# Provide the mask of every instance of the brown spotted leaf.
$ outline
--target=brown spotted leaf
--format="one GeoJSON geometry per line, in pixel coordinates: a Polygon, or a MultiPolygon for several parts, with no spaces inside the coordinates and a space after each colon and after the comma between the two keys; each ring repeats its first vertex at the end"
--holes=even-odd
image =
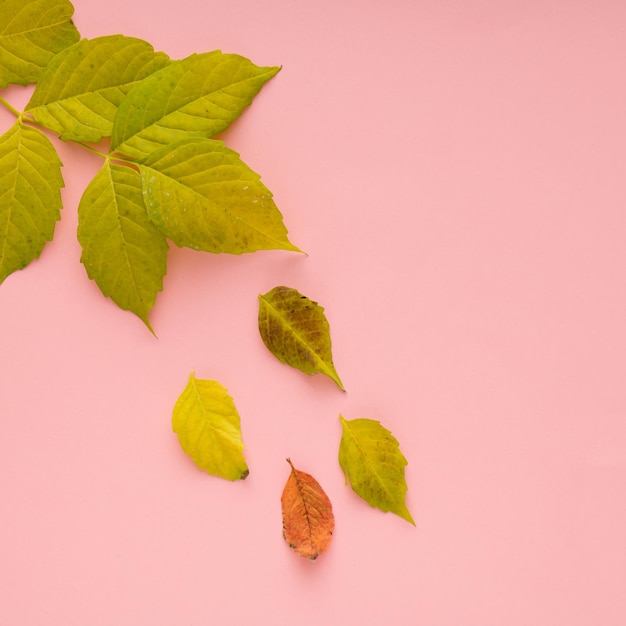
{"type": "Polygon", "coordinates": [[[299,555],[314,560],[329,547],[334,527],[334,517],[330,500],[318,482],[310,475],[295,468],[289,458],[287,460],[291,468],[291,472],[284,489],[281,499],[283,523],[283,536],[291,548],[299,555]]]}
{"type": "Polygon", "coordinates": [[[308,374],[322,373],[329,377],[344,391],[344,387],[333,364],[331,347],[330,328],[322,307],[292,288],[279,285],[267,293],[259,296],[259,311],[258,320],[259,330],[263,341],[271,353],[283,363],[287,364],[308,374]]]}

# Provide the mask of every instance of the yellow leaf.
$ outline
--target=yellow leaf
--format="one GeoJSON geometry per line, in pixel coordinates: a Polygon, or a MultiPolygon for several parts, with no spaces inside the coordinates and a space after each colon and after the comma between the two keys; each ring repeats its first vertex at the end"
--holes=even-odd
{"type": "Polygon", "coordinates": [[[346,484],[350,483],[353,490],[369,504],[386,512],[390,511],[414,525],[415,523],[405,503],[405,496],[407,489],[404,472],[407,461],[399,449],[399,444],[392,434],[377,421],[369,419],[346,420],[341,415],[342,435],[339,452],[339,462],[345,476],[346,484]]]}
{"type": "Polygon", "coordinates": [[[264,295],[259,295],[259,309],[258,320],[259,330],[263,341],[272,354],[282,362],[302,371],[307,374],[322,373],[331,378],[343,391],[344,388],[332,360],[330,329],[322,307],[293,288],[279,286],[264,295]]]}
{"type": "Polygon", "coordinates": [[[175,404],[172,420],[173,431],[177,433],[182,448],[194,461],[198,466],[210,474],[230,480],[245,479],[249,472],[243,453],[243,444],[240,425],[240,418],[233,401],[224,387],[217,381],[197,379],[192,372],[187,385],[175,404]]]}
{"type": "Polygon", "coordinates": [[[290,459],[286,459],[291,467],[291,472],[284,489],[281,499],[283,523],[283,536],[291,548],[299,555],[314,560],[329,547],[334,527],[334,517],[330,500],[318,482],[310,475],[295,468],[290,459]]]}

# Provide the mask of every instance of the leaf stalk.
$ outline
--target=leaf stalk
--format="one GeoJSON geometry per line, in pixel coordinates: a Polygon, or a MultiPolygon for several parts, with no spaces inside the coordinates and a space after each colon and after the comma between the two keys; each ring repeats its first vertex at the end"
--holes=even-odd
{"type": "Polygon", "coordinates": [[[16,109],[7,101],[4,98],[0,97],[0,104],[1,104],[12,113],[15,117],[19,119],[22,117],[22,113],[20,112],[16,109]]]}

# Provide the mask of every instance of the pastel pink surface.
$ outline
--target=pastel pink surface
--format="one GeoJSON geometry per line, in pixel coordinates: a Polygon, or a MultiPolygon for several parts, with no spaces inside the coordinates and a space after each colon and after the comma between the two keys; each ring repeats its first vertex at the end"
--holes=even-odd
{"type": "MultiPolygon", "coordinates": [[[[212,256],[171,247],[165,287],[151,316],[157,339],[135,318],[102,297],[79,263],[76,208],[83,190],[100,165],[99,157],[55,140],[64,166],[63,217],[41,258],[0,285],[0,495],[0,621],[1,625],[360,624],[623,626],[626,621],[626,289],[626,115],[626,5],[613,1],[533,1],[247,2],[75,0],[75,24],[87,38],[114,33],[143,37],[175,58],[216,48],[283,68],[222,138],[262,175],[283,214],[292,239],[308,256],[273,251],[240,257],[212,256]],[[229,389],[241,414],[250,477],[236,485],[202,474],[182,452],[171,429],[171,410],[192,369],[200,377],[217,379],[229,389]],[[257,296],[280,284],[292,286],[324,305],[331,325],[335,363],[348,392],[343,395],[329,379],[294,372],[268,355],[256,329],[257,296]],[[396,435],[407,458],[408,504],[417,526],[371,508],[346,487],[337,460],[341,415],[378,419],[396,435]],[[335,505],[336,529],[330,549],[313,564],[291,553],[281,537],[280,495],[288,474],[287,457],[318,480],[335,505]]],[[[15,87],[0,94],[20,108],[29,91],[15,87]]],[[[7,130],[13,117],[1,109],[0,130],[7,130]]]]}

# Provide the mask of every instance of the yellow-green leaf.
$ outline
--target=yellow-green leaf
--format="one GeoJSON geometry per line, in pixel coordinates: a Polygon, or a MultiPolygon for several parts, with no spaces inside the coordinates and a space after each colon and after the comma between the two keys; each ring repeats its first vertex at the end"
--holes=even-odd
{"type": "Polygon", "coordinates": [[[309,374],[322,373],[329,377],[343,390],[343,385],[333,363],[329,325],[324,312],[324,308],[292,288],[279,285],[267,293],[259,296],[258,324],[262,340],[271,353],[283,363],[309,374]]]}
{"type": "Polygon", "coordinates": [[[0,0],[0,89],[11,83],[24,85],[38,80],[44,67],[48,64],[55,54],[76,42],[80,36],[71,19],[74,9],[69,0],[0,0]]]}
{"type": "Polygon", "coordinates": [[[82,247],[81,261],[84,265],[90,278],[95,280],[103,294],[111,298],[122,309],[132,311],[151,329],[148,319],[148,315],[155,302],[157,294],[162,288],[163,277],[166,272],[167,241],[150,220],[145,209],[139,173],[127,167],[106,161],[85,191],[78,207],[78,239],[82,247]]]}
{"type": "Polygon", "coordinates": [[[96,142],[111,135],[114,117],[123,98],[138,82],[169,63],[169,58],[163,52],[156,52],[147,41],[121,35],[110,35],[89,40],[84,39],[59,53],[46,67],[25,110],[38,123],[59,134],[62,139],[80,142],[96,142]]]}
{"type": "Polygon", "coordinates": [[[223,130],[242,113],[267,81],[279,71],[279,67],[259,67],[242,56],[215,51],[194,55],[172,63],[143,81],[131,91],[120,106],[114,125],[111,143],[111,150],[139,160],[161,147],[187,137],[210,137],[223,130]]]}
{"type": "Polygon", "coordinates": [[[237,153],[215,140],[191,137],[165,147],[151,154],[138,165],[141,171],[148,212],[155,225],[176,245],[216,253],[238,254],[265,249],[299,250],[287,239],[287,230],[270,192],[262,183],[259,176],[242,161],[237,153]]]}
{"type": "Polygon", "coordinates": [[[192,372],[187,385],[175,404],[172,420],[173,431],[177,434],[182,448],[200,468],[212,475],[231,480],[245,479],[249,472],[243,453],[243,445],[239,415],[232,399],[225,388],[217,381],[197,379],[192,372]]]}
{"type": "Polygon", "coordinates": [[[399,449],[399,444],[392,434],[377,421],[369,419],[361,419],[347,420],[340,416],[342,427],[342,435],[339,452],[339,463],[344,473],[346,481],[358,495],[371,505],[385,512],[391,512],[411,523],[415,523],[405,503],[405,496],[407,489],[404,472],[407,461],[399,449]]]}
{"type": "Polygon", "coordinates": [[[23,124],[19,119],[0,139],[0,283],[13,272],[23,268],[33,260],[39,257],[46,243],[52,239],[56,222],[60,218],[62,178],[60,169],[62,165],[52,144],[41,131],[23,124]]]}

